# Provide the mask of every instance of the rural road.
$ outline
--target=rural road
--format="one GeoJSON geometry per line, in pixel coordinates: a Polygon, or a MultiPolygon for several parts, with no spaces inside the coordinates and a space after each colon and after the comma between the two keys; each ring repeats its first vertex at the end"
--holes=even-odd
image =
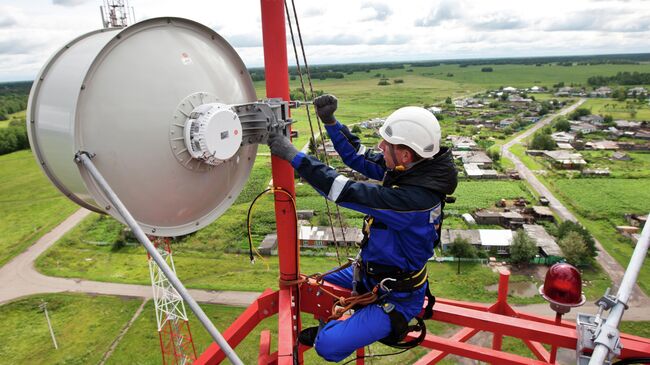
{"type": "MultiPolygon", "coordinates": [[[[501,151],[503,156],[511,160],[514,164],[520,176],[527,181],[538,194],[547,198],[550,202],[549,207],[563,220],[569,220],[574,222],[578,222],[574,215],[558,200],[545,185],[541,183],[534,174],[519,158],[509,151],[510,147],[520,142],[548,124],[556,117],[566,115],[570,113],[584,103],[587,100],[583,98],[573,104],[564,108],[558,112],[547,116],[532,127],[502,146],[501,151]]],[[[599,241],[594,238],[598,252],[597,260],[604,270],[611,277],[613,284],[612,293],[616,293],[618,286],[622,280],[625,270],[602,246],[599,241]]],[[[642,291],[636,283],[628,304],[633,305],[650,305],[650,300],[642,291]]]]}
{"type": "MultiPolygon", "coordinates": [[[[27,250],[15,258],[0,269],[0,305],[26,296],[45,293],[73,292],[148,298],[152,298],[152,288],[147,285],[122,284],[63,278],[51,277],[38,273],[34,267],[34,260],[44,252],[84,218],[90,214],[88,210],[80,209],[40,239],[27,250]]],[[[261,293],[255,292],[229,291],[212,291],[189,289],[190,293],[197,302],[245,307],[252,303],[261,293]]],[[[625,312],[624,319],[633,321],[650,320],[650,313],[647,306],[635,304],[625,312]]],[[[513,306],[516,310],[542,316],[553,317],[553,313],[547,304],[533,304],[535,305],[513,306]]],[[[574,319],[577,312],[582,312],[595,314],[596,310],[595,306],[587,304],[581,311],[575,310],[566,315],[564,319],[574,319]]]]}
{"type": "MultiPolygon", "coordinates": [[[[0,305],[25,296],[46,293],[73,292],[148,298],[152,298],[152,288],[148,285],[138,285],[111,283],[74,279],[51,277],[38,273],[34,267],[34,261],[68,231],[92,212],[84,209],[80,209],[73,214],[52,230],[41,238],[24,252],[12,260],[0,269],[0,305]]],[[[221,291],[189,290],[194,299],[200,302],[218,304],[224,304],[236,306],[247,306],[257,298],[260,293],[254,292],[235,292],[221,291]]],[[[145,263],[145,254],[143,250],[143,266],[145,263]]]]}

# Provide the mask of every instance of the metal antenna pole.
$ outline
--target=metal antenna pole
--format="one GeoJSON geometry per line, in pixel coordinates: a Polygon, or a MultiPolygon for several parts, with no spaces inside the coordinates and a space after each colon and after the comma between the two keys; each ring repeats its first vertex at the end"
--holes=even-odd
{"type": "Polygon", "coordinates": [[[47,310],[47,304],[46,302],[42,302],[42,303],[39,307],[44,311],[48,326],[51,336],[55,349],[59,350],[58,349],[58,346],[53,329],[51,323],[47,310]]]}
{"type": "Polygon", "coordinates": [[[243,363],[221,334],[189,293],[182,283],[168,265],[155,247],[109,185],[95,166],[87,152],[78,152],[75,157],[75,161],[88,171],[106,197],[124,219],[133,232],[136,237],[143,245],[149,254],[160,268],[168,279],[171,284],[188,304],[190,308],[211,336],[231,362],[236,365],[243,365],[243,363]]]}
{"type": "Polygon", "coordinates": [[[649,248],[650,242],[650,224],[646,223],[642,231],[642,235],[637,243],[623,278],[617,294],[616,303],[612,308],[600,332],[594,342],[596,344],[590,360],[589,365],[602,365],[607,358],[610,352],[615,349],[619,339],[618,327],[628,301],[649,248]]]}

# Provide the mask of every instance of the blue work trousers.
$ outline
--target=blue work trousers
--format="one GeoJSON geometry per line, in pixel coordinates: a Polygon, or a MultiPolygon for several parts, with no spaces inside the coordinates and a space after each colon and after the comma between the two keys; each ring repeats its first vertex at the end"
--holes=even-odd
{"type": "MultiPolygon", "coordinates": [[[[391,293],[378,303],[368,305],[358,310],[346,320],[331,320],[319,331],[315,341],[314,347],[317,353],[327,361],[338,362],[346,358],[359,348],[369,345],[388,336],[391,331],[391,324],[389,316],[382,308],[381,304],[387,302],[395,305],[395,309],[409,321],[421,312],[424,301],[426,286],[413,292],[407,293],[391,293]]],[[[352,289],[353,268],[349,267],[344,270],[325,276],[325,281],[348,289],[352,289]]],[[[357,285],[357,289],[360,294],[366,292],[376,284],[367,279],[362,279],[362,282],[357,285]]]]}

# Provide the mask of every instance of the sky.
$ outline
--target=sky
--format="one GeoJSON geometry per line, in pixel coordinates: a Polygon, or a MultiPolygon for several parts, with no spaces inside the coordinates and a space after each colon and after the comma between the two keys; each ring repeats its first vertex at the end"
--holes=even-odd
{"type": "MultiPolygon", "coordinates": [[[[650,53],[650,0],[502,0],[424,0],[378,1],[332,0],[322,1],[294,0],[297,11],[308,61],[312,65],[318,64],[428,60],[635,53],[650,53]]],[[[0,81],[32,80],[50,56],[68,41],[82,34],[102,27],[99,7],[103,0],[0,0],[0,81]]],[[[263,66],[262,38],[259,0],[218,1],[214,0],[127,0],[134,10],[136,21],[161,16],[185,17],[201,23],[213,29],[230,42],[248,67],[263,66]]],[[[289,64],[296,64],[290,49],[289,64]]]]}

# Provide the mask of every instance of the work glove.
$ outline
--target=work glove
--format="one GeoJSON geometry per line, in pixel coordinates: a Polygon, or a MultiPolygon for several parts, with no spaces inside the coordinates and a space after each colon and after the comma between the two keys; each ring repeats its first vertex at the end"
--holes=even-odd
{"type": "Polygon", "coordinates": [[[298,154],[298,150],[294,146],[289,139],[280,133],[272,132],[269,135],[267,143],[270,149],[272,154],[278,157],[287,161],[291,162],[296,155],[298,154]]]}
{"type": "Polygon", "coordinates": [[[336,118],[334,117],[334,113],[337,109],[338,101],[336,97],[330,94],[325,94],[314,99],[313,101],[318,117],[322,120],[324,124],[328,125],[332,125],[336,123],[336,118]]]}

